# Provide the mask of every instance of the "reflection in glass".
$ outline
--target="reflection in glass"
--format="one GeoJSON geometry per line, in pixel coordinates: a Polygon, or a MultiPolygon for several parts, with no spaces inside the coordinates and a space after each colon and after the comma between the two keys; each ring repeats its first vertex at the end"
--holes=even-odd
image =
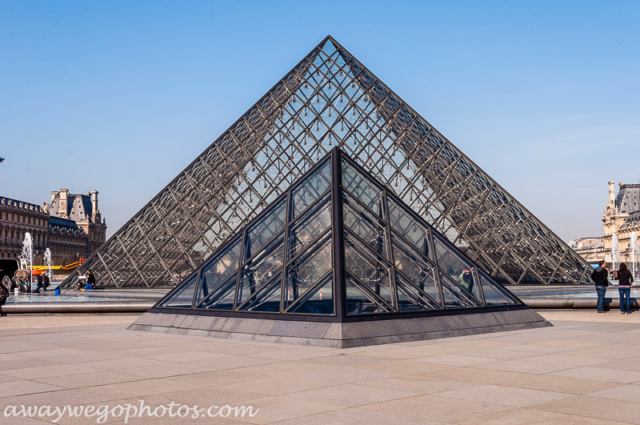
{"type": "Polygon", "coordinates": [[[474,266],[469,261],[464,260],[451,249],[444,244],[438,237],[434,236],[434,242],[437,260],[440,270],[448,275],[468,292],[474,295],[477,300],[482,299],[480,286],[476,280],[474,272],[474,266]]]}
{"type": "Polygon", "coordinates": [[[173,308],[191,308],[193,299],[194,291],[196,286],[197,278],[198,273],[194,273],[183,285],[181,289],[178,289],[176,294],[166,301],[161,304],[160,307],[173,308]]]}
{"type": "Polygon", "coordinates": [[[286,199],[283,199],[272,209],[268,212],[248,229],[245,238],[245,251],[244,262],[257,252],[270,240],[279,232],[284,228],[286,216],[286,199]]]}
{"type": "Polygon", "coordinates": [[[347,270],[375,295],[383,300],[390,305],[393,305],[393,298],[388,267],[380,259],[361,244],[355,239],[346,234],[344,247],[345,253],[345,266],[347,270]]]}
{"type": "Polygon", "coordinates": [[[265,283],[271,279],[279,272],[282,266],[283,256],[283,234],[262,252],[258,254],[242,267],[237,297],[236,305],[240,305],[250,296],[256,293],[261,287],[265,283]]]}
{"type": "Polygon", "coordinates": [[[240,253],[241,241],[239,237],[237,240],[231,243],[229,247],[209,261],[203,267],[201,275],[201,281],[196,296],[195,304],[197,304],[208,295],[211,291],[215,291],[219,285],[226,281],[229,276],[237,271],[240,253]]]}
{"type": "Polygon", "coordinates": [[[318,210],[305,213],[308,217],[303,216],[293,225],[289,231],[289,249],[288,260],[292,259],[301,252],[325,230],[331,226],[332,218],[332,205],[327,198],[326,200],[328,203],[318,210]]]}
{"type": "Polygon", "coordinates": [[[387,196],[389,208],[389,219],[391,227],[417,248],[420,253],[428,257],[429,257],[429,253],[428,234],[427,230],[417,223],[414,219],[389,197],[387,196]]]}
{"type": "Polygon", "coordinates": [[[381,216],[382,212],[382,198],[379,190],[371,183],[367,181],[343,160],[342,175],[343,187],[362,202],[366,206],[373,211],[376,215],[381,216]]]}
{"type": "Polygon", "coordinates": [[[445,308],[477,307],[481,306],[481,302],[474,297],[471,293],[454,281],[447,275],[441,272],[440,277],[445,304],[445,308]]]}
{"type": "Polygon", "coordinates": [[[281,311],[281,274],[279,273],[268,282],[262,285],[256,293],[248,297],[243,303],[238,305],[237,310],[242,311],[269,312],[277,312],[281,311]]]}
{"type": "Polygon", "coordinates": [[[435,266],[411,248],[401,240],[397,238],[394,233],[393,240],[393,253],[395,261],[395,268],[402,273],[421,290],[427,292],[435,301],[440,302],[440,293],[437,287],[435,280],[434,272],[435,266]]]}
{"type": "Polygon", "coordinates": [[[392,312],[393,310],[390,306],[374,294],[365,286],[355,280],[347,273],[346,282],[346,303],[347,315],[355,315],[392,312]]]}
{"type": "Polygon", "coordinates": [[[236,276],[235,272],[231,277],[211,291],[210,294],[195,308],[201,308],[215,310],[233,310],[236,284],[236,276]]]}
{"type": "Polygon", "coordinates": [[[285,309],[294,302],[298,300],[301,296],[330,271],[332,270],[332,261],[333,245],[331,242],[331,233],[329,233],[316,245],[288,266],[286,284],[287,284],[284,303],[285,309]]]}
{"type": "Polygon", "coordinates": [[[301,212],[313,203],[316,199],[330,188],[332,179],[331,176],[331,160],[328,160],[322,167],[307,178],[307,180],[300,184],[297,188],[292,191],[291,196],[292,210],[294,219],[301,212]]]}
{"type": "Polygon", "coordinates": [[[327,278],[312,287],[288,308],[287,312],[291,313],[333,315],[334,313],[333,292],[333,277],[330,273],[327,278]]]}
{"type": "Polygon", "coordinates": [[[344,194],[345,205],[343,211],[343,215],[344,225],[365,241],[368,245],[370,249],[388,259],[389,257],[387,246],[387,238],[385,234],[385,230],[381,222],[359,207],[353,200],[349,200],[349,196],[344,194]]]}
{"type": "Polygon", "coordinates": [[[512,305],[516,304],[515,300],[503,289],[499,285],[495,283],[490,282],[485,276],[481,274],[480,277],[481,283],[482,283],[485,300],[487,306],[502,305],[512,305]]]}
{"type": "Polygon", "coordinates": [[[398,307],[399,311],[421,311],[438,309],[442,308],[437,303],[424,292],[412,284],[409,280],[405,279],[402,275],[396,274],[396,284],[398,295],[398,307]]]}

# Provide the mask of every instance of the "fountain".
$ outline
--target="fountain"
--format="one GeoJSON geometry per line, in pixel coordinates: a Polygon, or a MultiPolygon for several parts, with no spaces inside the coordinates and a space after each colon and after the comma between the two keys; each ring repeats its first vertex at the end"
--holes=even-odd
{"type": "Polygon", "coordinates": [[[637,234],[635,231],[630,234],[629,253],[629,257],[632,276],[634,277],[634,280],[638,280],[638,257],[639,251],[637,234]]]}
{"type": "Polygon", "coordinates": [[[51,252],[49,248],[46,248],[44,255],[44,265],[47,267],[49,280],[51,282],[53,282],[52,265],[52,263],[51,252]]]}
{"type": "Polygon", "coordinates": [[[28,270],[29,272],[29,284],[32,285],[32,277],[33,255],[33,247],[32,238],[29,232],[26,232],[25,235],[22,252],[19,257],[20,265],[21,269],[28,270]]]}
{"type": "Polygon", "coordinates": [[[616,270],[616,266],[620,255],[619,248],[617,233],[613,233],[612,236],[611,246],[612,266],[612,270],[616,270]]]}

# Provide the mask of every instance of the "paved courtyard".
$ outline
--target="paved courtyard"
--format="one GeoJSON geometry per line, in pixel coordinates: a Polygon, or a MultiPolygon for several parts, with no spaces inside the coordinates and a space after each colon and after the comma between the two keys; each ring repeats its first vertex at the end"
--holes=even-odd
{"type": "MultiPolygon", "coordinates": [[[[640,423],[640,314],[601,313],[576,311],[541,311],[556,327],[550,328],[342,350],[128,331],[124,330],[137,315],[37,316],[16,316],[0,319],[0,407],[6,414],[8,406],[98,406],[139,405],[142,399],[147,406],[167,405],[172,402],[192,406],[252,406],[258,412],[254,417],[182,419],[170,416],[130,418],[127,423],[278,424],[524,424],[528,423],[577,424],[640,423]]],[[[39,424],[53,422],[54,417],[7,418],[0,412],[0,424],[39,424]]],[[[96,424],[96,417],[63,417],[57,424],[96,424]]],[[[105,423],[124,423],[124,417],[109,417],[105,423]]]]}

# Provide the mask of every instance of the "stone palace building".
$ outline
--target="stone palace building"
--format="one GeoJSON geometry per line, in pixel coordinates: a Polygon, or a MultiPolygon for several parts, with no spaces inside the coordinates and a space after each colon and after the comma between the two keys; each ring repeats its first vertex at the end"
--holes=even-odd
{"type": "Polygon", "coordinates": [[[98,190],[81,194],[70,194],[67,188],[52,192],[50,202],[46,202],[41,206],[0,196],[0,258],[17,258],[21,254],[23,241],[28,231],[32,237],[36,264],[42,264],[45,249],[50,248],[54,265],[66,265],[87,257],[97,250],[105,241],[107,225],[98,208],[98,190]]]}
{"type": "MultiPolygon", "coordinates": [[[[631,259],[630,241],[633,231],[640,237],[640,184],[627,184],[621,181],[617,197],[615,193],[615,181],[609,181],[609,199],[603,214],[603,236],[582,238],[570,242],[570,246],[579,254],[588,261],[594,264],[598,261],[604,259],[609,266],[613,264],[612,251],[612,242],[614,235],[617,239],[620,255],[618,261],[630,263],[631,259]]],[[[640,260],[636,258],[636,262],[640,260]]]]}

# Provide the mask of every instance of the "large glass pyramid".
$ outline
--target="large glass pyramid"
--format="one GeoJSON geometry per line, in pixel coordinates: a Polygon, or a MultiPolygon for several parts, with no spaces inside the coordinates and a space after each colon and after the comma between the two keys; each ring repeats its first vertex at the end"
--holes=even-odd
{"type": "Polygon", "coordinates": [[[504,289],[385,186],[335,147],[332,152],[296,182],[245,227],[231,238],[152,309],[151,313],[170,312],[182,314],[186,309],[232,317],[237,314],[245,318],[259,313],[262,317],[299,319],[303,316],[357,317],[507,306],[522,306],[521,302],[504,289]]]}
{"type": "Polygon", "coordinates": [[[284,193],[285,189],[309,170],[336,145],[348,153],[354,162],[384,185],[420,217],[471,258],[486,275],[501,283],[585,283],[589,281],[589,265],[559,238],[332,38],[327,37],[112,237],[64,282],[63,286],[71,285],[89,268],[96,274],[99,286],[128,287],[174,286],[220,247],[232,244],[230,238],[284,193]]]}

